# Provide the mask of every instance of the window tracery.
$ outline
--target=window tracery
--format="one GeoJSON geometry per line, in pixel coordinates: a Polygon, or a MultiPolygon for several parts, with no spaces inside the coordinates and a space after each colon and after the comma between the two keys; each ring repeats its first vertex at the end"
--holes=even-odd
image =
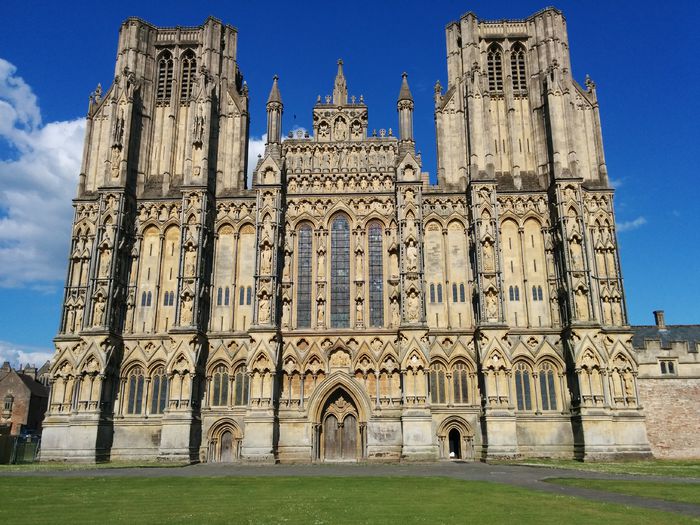
{"type": "Polygon", "coordinates": [[[540,365],[539,374],[539,378],[541,402],[542,410],[557,410],[557,395],[555,385],[555,374],[554,369],[551,363],[546,362],[540,365]]]}
{"type": "Polygon", "coordinates": [[[515,43],[511,49],[511,53],[510,57],[511,61],[511,68],[512,86],[515,93],[521,93],[527,90],[525,59],[525,50],[521,43],[515,43]]]}
{"type": "Polygon", "coordinates": [[[151,379],[151,414],[161,414],[164,412],[167,402],[168,379],[165,373],[164,367],[160,366],[154,370],[151,379]]]}
{"type": "Polygon", "coordinates": [[[164,51],[160,56],[158,62],[158,78],[156,98],[160,102],[165,102],[169,103],[172,95],[173,71],[173,61],[172,54],[168,51],[164,51]]]}
{"type": "Polygon", "coordinates": [[[517,409],[521,411],[525,410],[529,411],[532,410],[531,383],[531,369],[523,362],[515,364],[515,374],[514,372],[517,409]]]}
{"type": "Polygon", "coordinates": [[[382,229],[381,225],[377,223],[372,223],[369,228],[369,234],[368,238],[369,246],[369,286],[370,326],[383,326],[384,322],[383,279],[383,248],[382,229]]]}
{"type": "Polygon", "coordinates": [[[350,249],[349,226],[348,221],[343,215],[333,220],[331,231],[331,327],[346,328],[350,326],[350,249]]]}
{"type": "Polygon", "coordinates": [[[303,224],[298,232],[297,250],[298,256],[297,285],[297,327],[302,328],[307,328],[311,327],[312,304],[312,270],[313,266],[312,247],[312,228],[307,224],[303,224]]]}
{"type": "Polygon", "coordinates": [[[216,367],[212,375],[211,384],[212,385],[211,392],[211,406],[224,406],[228,405],[229,379],[229,375],[228,368],[222,364],[216,367]]]}
{"type": "Polygon", "coordinates": [[[502,54],[500,47],[494,43],[488,48],[487,57],[487,69],[489,90],[493,92],[503,92],[503,86],[502,54]]]}
{"type": "Polygon", "coordinates": [[[187,102],[194,96],[194,87],[196,75],[196,59],[193,50],[188,50],[182,55],[181,66],[181,87],[180,98],[182,102],[187,102]]]}
{"type": "Polygon", "coordinates": [[[143,403],[144,383],[145,382],[143,368],[139,366],[135,366],[129,373],[128,378],[128,395],[127,414],[142,414],[143,403]]]}

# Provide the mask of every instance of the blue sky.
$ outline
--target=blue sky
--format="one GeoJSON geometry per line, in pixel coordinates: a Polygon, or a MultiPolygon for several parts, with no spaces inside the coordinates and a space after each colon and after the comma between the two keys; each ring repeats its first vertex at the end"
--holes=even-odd
{"type": "MultiPolygon", "coordinates": [[[[317,96],[331,93],[337,58],[343,57],[350,94],[363,95],[369,106],[370,128],[397,128],[395,103],[403,70],[407,72],[415,101],[415,131],[417,146],[423,153],[424,169],[435,176],[435,148],[432,91],[436,79],[446,84],[444,26],[470,9],[483,19],[523,18],[546,6],[530,1],[334,2],[183,2],[153,3],[126,1],[108,3],[5,1],[0,23],[0,359],[41,360],[49,353],[58,322],[67,253],[71,208],[82,145],[82,119],[87,107],[87,97],[99,81],[106,89],[113,77],[118,27],[127,16],[138,16],[156,25],[200,25],[210,14],[239,29],[238,60],[251,92],[251,137],[259,139],[265,130],[265,103],[273,75],[278,73],[285,107],[283,128],[310,127],[311,108],[317,96]]],[[[697,299],[700,295],[698,232],[700,228],[697,155],[700,136],[699,70],[696,55],[698,41],[695,23],[700,13],[700,4],[692,0],[668,2],[573,1],[558,2],[567,19],[574,77],[581,83],[587,72],[597,82],[609,175],[617,186],[616,209],[629,315],[633,324],[649,324],[652,309],[665,309],[667,322],[674,324],[700,323],[697,299]]]]}

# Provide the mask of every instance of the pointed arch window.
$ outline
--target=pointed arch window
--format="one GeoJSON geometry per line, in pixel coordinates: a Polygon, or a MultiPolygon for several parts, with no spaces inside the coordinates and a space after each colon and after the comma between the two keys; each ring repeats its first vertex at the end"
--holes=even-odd
{"type": "Polygon", "coordinates": [[[337,328],[349,328],[350,318],[350,249],[349,226],[348,220],[344,216],[340,216],[333,221],[331,231],[331,326],[337,328]]]}
{"type": "Polygon", "coordinates": [[[165,102],[169,103],[172,95],[173,71],[173,61],[172,54],[168,51],[164,51],[160,56],[158,60],[158,77],[156,97],[158,102],[165,102]]]}
{"type": "Polygon", "coordinates": [[[196,77],[196,60],[194,52],[192,50],[188,50],[182,55],[181,66],[181,88],[180,99],[183,103],[188,101],[194,96],[194,85],[196,77]]]}
{"type": "Polygon", "coordinates": [[[222,305],[223,295],[223,291],[222,287],[218,287],[217,294],[217,303],[216,301],[217,306],[221,306],[222,305]]]}
{"type": "Polygon", "coordinates": [[[248,376],[244,365],[237,367],[234,373],[234,405],[239,406],[247,405],[248,399],[248,376]]]}
{"type": "Polygon", "coordinates": [[[130,371],[128,378],[128,393],[127,414],[141,414],[143,406],[144,380],[144,375],[143,370],[139,365],[130,371]]]}
{"type": "Polygon", "coordinates": [[[435,285],[436,284],[432,283],[430,285],[430,303],[435,303],[435,285]]]}
{"type": "Polygon", "coordinates": [[[228,405],[229,379],[229,375],[228,368],[224,365],[218,365],[214,370],[211,381],[212,382],[211,395],[211,406],[224,406],[228,405]]]}
{"type": "Polygon", "coordinates": [[[464,283],[461,283],[460,286],[460,302],[464,303],[466,300],[465,287],[464,283]]]}
{"type": "Polygon", "coordinates": [[[454,398],[454,404],[466,404],[469,402],[468,395],[468,373],[467,366],[463,363],[457,363],[454,367],[452,373],[452,378],[454,398]]]}
{"type": "Polygon", "coordinates": [[[229,305],[230,301],[230,290],[228,286],[225,288],[224,299],[224,305],[227,306],[229,305]]]}
{"type": "Polygon", "coordinates": [[[500,47],[494,43],[488,48],[487,55],[487,70],[489,87],[489,91],[494,92],[503,92],[503,79],[502,56],[502,52],[500,47]]]}
{"type": "Polygon", "coordinates": [[[440,363],[436,363],[431,366],[429,380],[430,378],[430,386],[431,402],[434,404],[442,404],[446,403],[446,371],[444,366],[440,363]]]}
{"type": "Polygon", "coordinates": [[[525,60],[525,50],[522,44],[517,43],[512,47],[510,56],[511,60],[511,73],[513,89],[515,93],[522,93],[527,90],[525,60]]]}
{"type": "Polygon", "coordinates": [[[532,410],[531,385],[531,372],[529,367],[523,363],[518,363],[515,367],[515,384],[517,407],[518,410],[532,410]]]}
{"type": "Polygon", "coordinates": [[[245,303],[245,289],[242,285],[239,290],[239,305],[244,305],[245,303]]]}
{"type": "Polygon", "coordinates": [[[539,372],[540,390],[542,410],[557,410],[557,398],[555,386],[555,375],[554,368],[551,363],[546,362],[541,365],[539,372]]]}
{"type": "Polygon", "coordinates": [[[297,250],[298,257],[297,284],[297,327],[304,328],[309,328],[311,325],[312,303],[312,267],[313,263],[312,256],[312,229],[310,225],[304,223],[298,231],[297,250]]]}
{"type": "Polygon", "coordinates": [[[382,226],[377,223],[372,223],[369,227],[368,233],[369,253],[369,288],[370,326],[377,327],[383,326],[384,322],[383,281],[383,247],[382,226]]]}
{"type": "Polygon", "coordinates": [[[154,370],[151,379],[151,414],[162,414],[165,409],[167,401],[168,379],[162,366],[160,366],[154,370]]]}

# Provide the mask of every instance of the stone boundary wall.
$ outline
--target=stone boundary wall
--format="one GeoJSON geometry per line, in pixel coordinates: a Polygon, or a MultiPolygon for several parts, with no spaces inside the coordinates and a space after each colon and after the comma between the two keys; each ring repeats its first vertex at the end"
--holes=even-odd
{"type": "Polygon", "coordinates": [[[700,458],[700,378],[676,378],[639,378],[638,383],[640,399],[646,416],[648,437],[654,456],[661,458],[700,458]]]}

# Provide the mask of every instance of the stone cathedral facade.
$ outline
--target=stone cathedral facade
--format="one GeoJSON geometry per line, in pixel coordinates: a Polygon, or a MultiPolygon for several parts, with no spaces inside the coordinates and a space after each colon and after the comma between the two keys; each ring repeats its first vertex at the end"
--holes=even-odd
{"type": "Polygon", "coordinates": [[[132,17],[120,29],[114,83],[91,95],[61,321],[51,372],[51,401],[44,425],[41,458],[91,460],[135,458],[275,462],[428,460],[538,456],[593,458],[650,454],[638,389],[616,240],[612,190],[606,170],[595,84],[588,77],[582,86],[572,77],[565,18],[551,7],[524,20],[482,21],[470,12],[447,26],[447,85],[434,87],[438,184],[430,184],[412,135],[414,102],[405,73],[399,85],[397,132],[370,129],[369,109],[362,97],[349,96],[341,60],[330,96],[318,99],[312,109],[313,130],[282,135],[283,104],[276,76],[267,103],[267,143],[248,188],[246,178],[249,117],[248,90],[237,63],[237,30],[210,18],[200,27],[159,28],[132,17]]]}

